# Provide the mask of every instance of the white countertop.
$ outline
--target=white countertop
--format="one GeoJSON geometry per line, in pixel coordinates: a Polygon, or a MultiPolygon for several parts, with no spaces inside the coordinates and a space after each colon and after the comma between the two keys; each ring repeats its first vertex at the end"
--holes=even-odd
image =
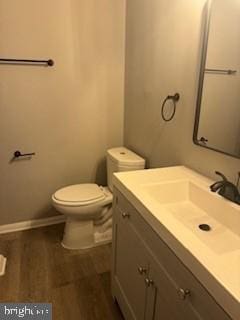
{"type": "MultiPolygon", "coordinates": [[[[217,194],[210,192],[209,187],[213,181],[183,166],[165,168],[141,170],[137,171],[115,173],[113,180],[115,187],[127,198],[143,217],[199,280],[215,299],[226,311],[234,320],[240,320],[240,206],[237,205],[221,197],[217,194]],[[217,208],[221,211],[223,208],[224,216],[224,228],[222,228],[223,221],[218,222],[217,235],[214,239],[214,234],[192,232],[191,228],[182,223],[181,220],[169,212],[168,207],[163,205],[146,192],[146,186],[167,182],[172,182],[181,181],[184,179],[192,181],[209,193],[214,205],[212,211],[217,208]],[[227,246],[223,238],[227,236],[230,241],[227,246]],[[217,202],[218,207],[214,206],[217,202]]],[[[218,212],[214,212],[215,216],[218,221],[218,212]]]]}

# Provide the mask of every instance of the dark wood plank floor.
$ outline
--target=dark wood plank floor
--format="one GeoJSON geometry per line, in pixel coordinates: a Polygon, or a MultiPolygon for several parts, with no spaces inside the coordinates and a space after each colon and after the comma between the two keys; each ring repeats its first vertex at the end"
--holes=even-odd
{"type": "Polygon", "coordinates": [[[7,257],[7,265],[6,274],[0,278],[0,302],[50,302],[53,306],[53,320],[109,320],[114,319],[119,320],[123,319],[118,307],[114,302],[111,296],[110,287],[110,265],[111,249],[110,245],[103,246],[91,249],[83,252],[79,250],[67,250],[62,247],[60,243],[64,225],[61,224],[27,231],[12,233],[4,235],[0,235],[0,253],[7,257]]]}

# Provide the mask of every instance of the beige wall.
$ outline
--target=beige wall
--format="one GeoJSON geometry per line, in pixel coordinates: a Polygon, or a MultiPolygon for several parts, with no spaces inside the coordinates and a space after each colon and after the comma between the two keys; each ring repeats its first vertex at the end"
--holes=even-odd
{"type": "Polygon", "coordinates": [[[55,190],[68,184],[97,181],[105,184],[104,158],[107,147],[122,145],[123,111],[123,94],[125,5],[123,0],[114,1],[110,0],[68,0],[36,1],[26,0],[18,1],[0,0],[0,28],[1,32],[0,51],[2,57],[31,58],[53,58],[56,63],[54,68],[15,66],[0,66],[0,180],[0,224],[9,223],[48,216],[54,214],[51,208],[50,197],[55,190]],[[36,156],[29,160],[9,163],[13,153],[17,149],[26,152],[36,151],[36,156]]]}
{"type": "Polygon", "coordinates": [[[179,164],[184,164],[208,176],[215,178],[214,172],[216,169],[223,172],[231,179],[236,179],[236,174],[239,169],[240,164],[239,160],[219,153],[202,148],[193,144],[192,139],[195,114],[199,63],[200,59],[199,41],[201,32],[201,21],[205,0],[160,0],[132,0],[127,2],[126,32],[127,36],[126,42],[125,99],[125,144],[148,159],[148,166],[153,167],[169,166],[179,164]],[[177,106],[176,116],[172,122],[164,123],[160,116],[161,104],[166,96],[178,91],[181,95],[181,99],[177,106]]]}

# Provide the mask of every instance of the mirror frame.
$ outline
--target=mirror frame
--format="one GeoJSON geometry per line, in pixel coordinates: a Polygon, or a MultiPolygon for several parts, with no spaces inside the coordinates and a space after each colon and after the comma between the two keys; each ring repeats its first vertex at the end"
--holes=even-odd
{"type": "Polygon", "coordinates": [[[207,0],[207,1],[205,5],[203,15],[204,17],[202,30],[203,34],[201,41],[201,59],[199,75],[198,90],[196,107],[195,118],[194,128],[193,135],[193,140],[194,144],[198,145],[198,146],[218,152],[229,156],[234,157],[239,159],[240,157],[236,155],[217,149],[216,148],[205,145],[199,141],[198,136],[198,132],[200,120],[201,109],[202,97],[204,82],[205,71],[207,56],[208,44],[210,27],[212,7],[212,0],[207,0]]]}

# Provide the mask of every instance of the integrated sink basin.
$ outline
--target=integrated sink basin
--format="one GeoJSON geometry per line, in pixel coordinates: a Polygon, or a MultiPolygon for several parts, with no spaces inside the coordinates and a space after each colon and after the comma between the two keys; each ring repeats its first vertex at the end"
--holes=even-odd
{"type": "Polygon", "coordinates": [[[219,304],[235,319],[239,319],[240,309],[240,206],[227,200],[219,195],[210,191],[210,186],[213,181],[186,167],[179,166],[175,167],[143,170],[130,172],[121,172],[114,174],[114,185],[126,197],[153,229],[166,243],[212,295],[219,304]]]}
{"type": "Polygon", "coordinates": [[[198,185],[190,180],[179,180],[167,182],[150,184],[141,186],[148,196],[154,201],[158,203],[165,212],[166,215],[170,215],[175,219],[186,227],[210,248],[210,249],[219,254],[220,254],[240,249],[240,219],[239,212],[234,212],[234,209],[226,208],[225,200],[205,188],[198,185]]]}

